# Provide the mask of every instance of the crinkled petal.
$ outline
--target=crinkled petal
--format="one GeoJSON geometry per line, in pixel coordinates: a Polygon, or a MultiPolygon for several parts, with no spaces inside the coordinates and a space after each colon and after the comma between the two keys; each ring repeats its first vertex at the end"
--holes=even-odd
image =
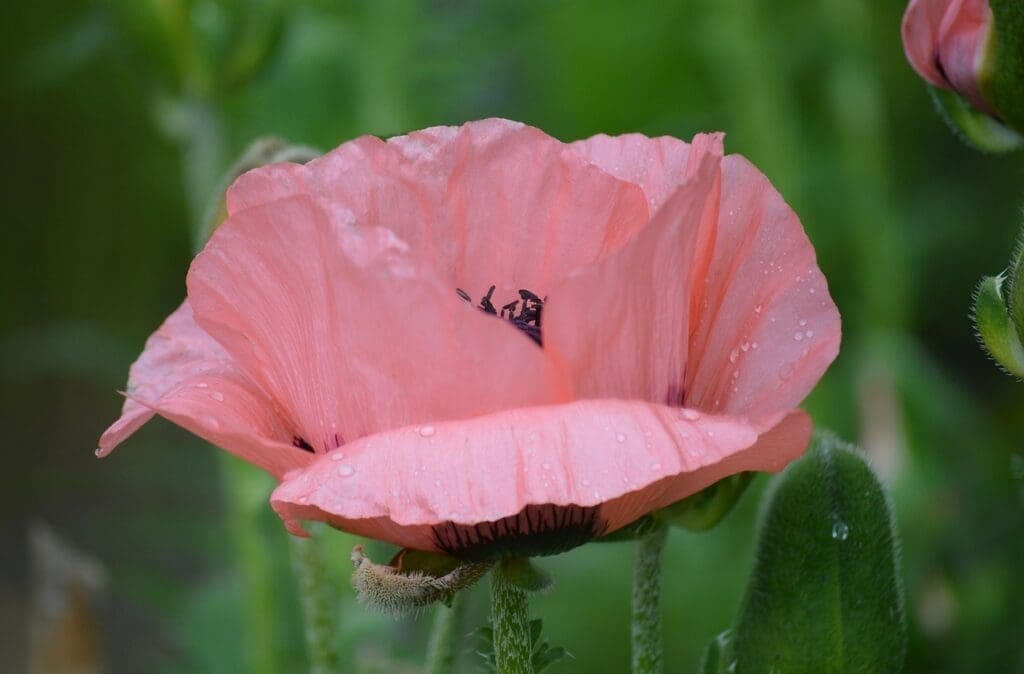
{"type": "Polygon", "coordinates": [[[947,9],[940,28],[938,46],[943,73],[953,89],[969,100],[975,108],[992,114],[996,112],[983,97],[980,86],[980,79],[986,45],[993,17],[988,0],[953,0],[947,9]]]}
{"type": "Polygon", "coordinates": [[[667,136],[652,138],[639,134],[629,134],[613,136],[601,134],[570,144],[573,150],[589,161],[617,178],[639,185],[643,190],[648,201],[649,210],[652,214],[657,212],[668,199],[679,188],[689,160],[690,144],[676,138],[667,136]]]}
{"type": "Polygon", "coordinates": [[[321,520],[348,531],[421,550],[438,548],[431,527],[448,522],[470,525],[514,516],[529,505],[573,505],[600,508],[598,518],[605,532],[614,530],[655,509],[669,505],[732,473],[746,470],[777,471],[802,453],[810,438],[810,419],[799,410],[775,419],[771,427],[758,427],[736,418],[709,415],[636,401],[590,400],[543,407],[512,409],[472,420],[402,428],[363,438],[318,460],[282,483],[271,496],[272,505],[293,532],[301,533],[301,520],[321,520]]]}
{"type": "Polygon", "coordinates": [[[565,400],[567,393],[564,378],[532,341],[507,322],[469,306],[393,233],[383,228],[353,227],[351,214],[327,200],[301,195],[238,211],[217,230],[188,273],[188,290],[198,323],[222,345],[248,377],[270,393],[316,451],[326,451],[363,436],[412,423],[472,417],[510,407],[545,404],[565,400]]]}
{"type": "Polygon", "coordinates": [[[940,29],[948,8],[960,0],[911,0],[904,14],[902,22],[902,35],[904,48],[907,59],[920,76],[933,85],[945,88],[953,88],[941,68],[939,45],[940,29]]]}
{"type": "Polygon", "coordinates": [[[98,454],[105,456],[157,413],[280,477],[289,470],[303,466],[308,462],[308,455],[289,444],[291,435],[270,400],[240,373],[225,350],[195,323],[191,304],[186,300],[147,341],[144,351],[131,367],[127,395],[122,415],[101,437],[98,454]]]}
{"type": "Polygon", "coordinates": [[[692,323],[685,396],[686,404],[704,410],[728,414],[771,415],[797,406],[810,391],[838,353],[841,332],[839,313],[829,294],[825,278],[817,265],[814,250],[797,217],[764,175],[742,156],[730,155],[722,161],[722,199],[716,236],[704,286],[695,293],[696,316],[692,323]]]}
{"type": "Polygon", "coordinates": [[[622,245],[647,223],[649,215],[644,195],[638,186],[612,177],[568,147],[535,128],[507,120],[490,119],[453,127],[436,127],[383,141],[374,137],[360,137],[303,166],[281,164],[252,171],[239,178],[227,194],[230,213],[289,195],[311,193],[352,212],[359,226],[384,226],[393,231],[422,258],[432,260],[439,272],[476,299],[496,284],[495,305],[517,299],[521,287],[545,296],[555,280],[571,269],[590,263],[622,245]]]}
{"type": "MultiPolygon", "coordinates": [[[[577,271],[554,289],[544,312],[545,345],[566,363],[572,375],[575,395],[580,398],[618,397],[682,405],[687,357],[687,340],[690,333],[692,297],[702,280],[718,214],[721,179],[722,138],[719,134],[697,136],[677,179],[685,183],[662,206],[646,229],[624,247],[595,264],[577,271]]],[[[644,152],[631,138],[623,142],[630,152],[644,152]]],[[[648,147],[648,155],[657,153],[648,147]]]]}

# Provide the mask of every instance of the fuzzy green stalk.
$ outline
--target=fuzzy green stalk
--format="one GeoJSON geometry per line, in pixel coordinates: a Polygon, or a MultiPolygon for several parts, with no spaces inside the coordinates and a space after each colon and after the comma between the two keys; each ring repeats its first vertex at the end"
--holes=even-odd
{"type": "Polygon", "coordinates": [[[497,674],[533,674],[530,629],[528,613],[528,597],[525,591],[512,583],[506,577],[500,564],[491,574],[491,617],[497,674]]]}
{"type": "Polygon", "coordinates": [[[661,556],[667,536],[667,526],[661,525],[653,532],[638,541],[634,568],[632,610],[632,674],[661,674],[663,670],[663,642],[660,599],[661,591],[661,556]]]}
{"type": "Polygon", "coordinates": [[[336,594],[331,586],[322,546],[323,525],[308,526],[311,537],[304,539],[292,538],[293,559],[303,611],[305,634],[311,674],[336,674],[341,671],[341,655],[337,644],[338,632],[338,622],[336,594]]]}
{"type": "Polygon", "coordinates": [[[438,605],[435,610],[433,623],[428,642],[425,674],[451,674],[454,670],[457,655],[456,640],[465,604],[460,594],[455,594],[452,599],[451,606],[438,605]]]}

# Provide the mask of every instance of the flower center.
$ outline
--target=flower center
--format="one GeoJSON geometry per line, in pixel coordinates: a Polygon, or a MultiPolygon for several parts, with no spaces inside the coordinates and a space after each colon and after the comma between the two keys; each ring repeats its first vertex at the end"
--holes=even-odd
{"type": "Polygon", "coordinates": [[[489,561],[506,558],[552,555],[567,551],[600,536],[607,529],[607,522],[599,517],[599,506],[586,507],[574,505],[563,506],[546,504],[527,506],[517,514],[497,520],[470,525],[445,522],[432,527],[432,534],[438,549],[456,558],[472,561],[489,561]]]}
{"type": "MultiPolygon", "coordinates": [[[[518,290],[520,298],[502,306],[499,312],[493,303],[492,299],[496,286],[492,285],[480,301],[478,308],[486,313],[499,316],[509,321],[540,346],[542,346],[541,323],[541,315],[546,298],[542,299],[531,291],[524,289],[518,290]]],[[[455,292],[465,301],[472,303],[471,295],[458,287],[455,292]]]]}

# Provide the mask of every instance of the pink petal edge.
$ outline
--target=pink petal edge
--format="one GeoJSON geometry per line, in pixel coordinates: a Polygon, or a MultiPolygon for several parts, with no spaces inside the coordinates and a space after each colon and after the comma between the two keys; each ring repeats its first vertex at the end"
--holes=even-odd
{"type": "Polygon", "coordinates": [[[599,506],[608,533],[655,509],[669,505],[730,474],[743,470],[778,471],[805,450],[812,428],[807,415],[797,409],[772,420],[769,427],[754,426],[738,418],[709,415],[636,401],[586,400],[555,406],[513,409],[475,419],[401,428],[364,438],[316,460],[309,468],[289,476],[273,493],[270,502],[291,532],[302,535],[301,520],[322,520],[350,532],[418,549],[436,549],[430,527],[445,522],[472,524],[513,516],[529,504],[599,506]]]}

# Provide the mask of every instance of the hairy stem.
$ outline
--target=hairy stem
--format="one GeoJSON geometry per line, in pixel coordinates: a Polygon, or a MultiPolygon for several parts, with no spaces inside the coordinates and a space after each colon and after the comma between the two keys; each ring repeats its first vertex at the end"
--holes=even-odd
{"type": "Polygon", "coordinates": [[[494,570],[491,576],[491,617],[493,630],[494,650],[498,674],[533,674],[528,611],[528,600],[526,592],[508,581],[500,564],[494,570]]]}
{"type": "Polygon", "coordinates": [[[464,602],[458,593],[453,597],[451,606],[439,605],[435,608],[434,620],[428,642],[425,674],[449,674],[454,671],[454,666],[457,654],[456,643],[458,628],[463,611],[464,602]]]}
{"type": "Polygon", "coordinates": [[[661,590],[661,557],[667,534],[667,528],[661,525],[658,529],[638,541],[634,570],[632,614],[632,674],[661,674],[663,670],[661,612],[660,598],[661,590]]]}
{"type": "Polygon", "coordinates": [[[328,577],[321,538],[323,531],[322,526],[309,526],[311,537],[307,539],[292,538],[294,567],[298,583],[303,612],[305,633],[311,674],[337,674],[340,670],[340,653],[337,643],[337,615],[338,597],[328,577]]]}

